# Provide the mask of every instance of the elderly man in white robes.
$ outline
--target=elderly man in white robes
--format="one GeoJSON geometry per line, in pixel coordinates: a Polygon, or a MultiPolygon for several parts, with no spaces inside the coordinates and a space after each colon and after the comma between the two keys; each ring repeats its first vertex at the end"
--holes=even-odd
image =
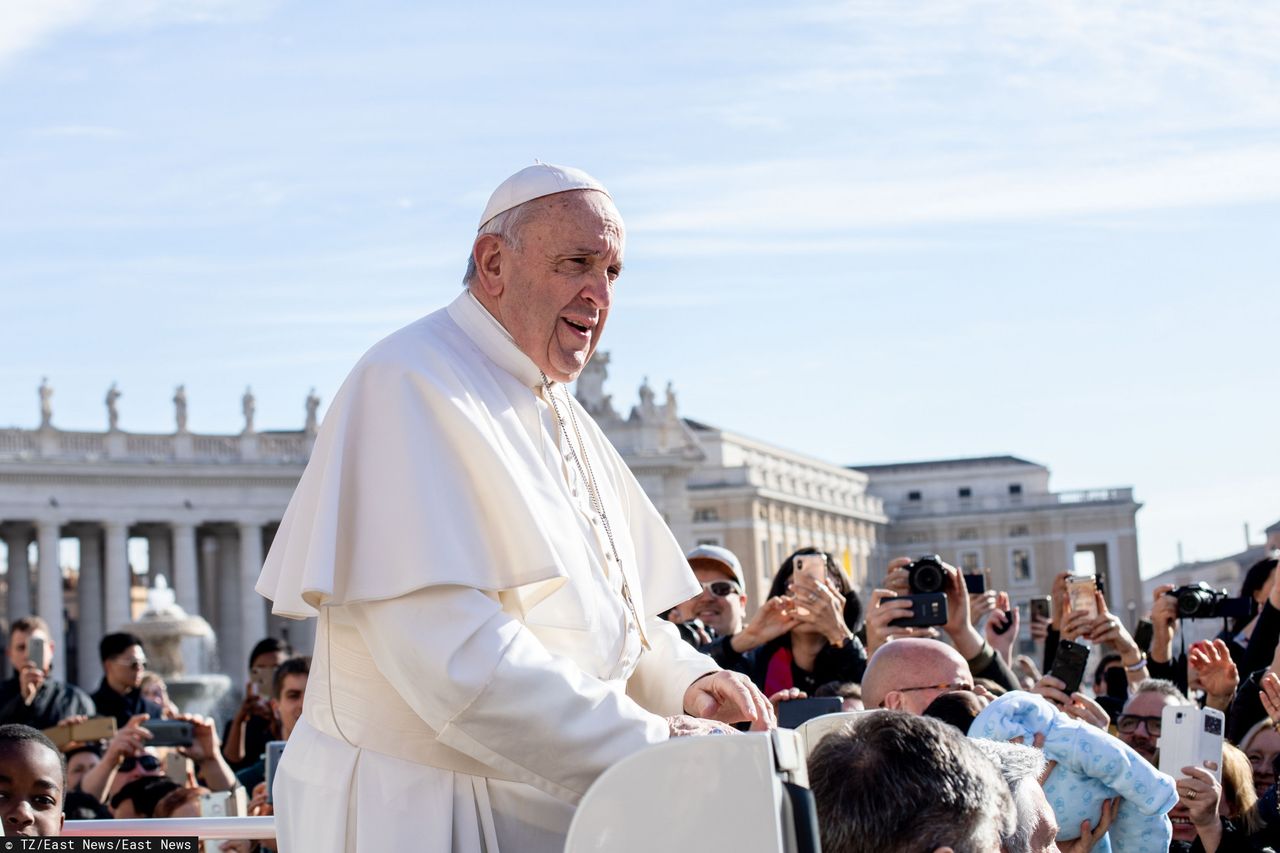
{"type": "Polygon", "coordinates": [[[744,677],[724,671],[680,640],[674,628],[656,616],[699,592],[678,543],[602,432],[568,391],[599,343],[622,266],[625,237],[622,221],[605,187],[580,170],[537,164],[500,184],[484,211],[466,273],[466,289],[454,302],[380,341],[359,361],[335,398],[256,586],[280,615],[320,618],[304,713],[277,772],[274,792],[281,853],[341,851],[559,851],[576,803],[603,770],[630,753],[678,735],[731,731],[726,723],[774,724],[772,708],[744,677]]]}

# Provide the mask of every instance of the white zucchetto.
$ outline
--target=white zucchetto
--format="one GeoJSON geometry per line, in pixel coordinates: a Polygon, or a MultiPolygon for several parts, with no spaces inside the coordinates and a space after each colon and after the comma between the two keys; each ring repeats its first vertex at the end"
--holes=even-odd
{"type": "Polygon", "coordinates": [[[500,184],[491,195],[481,217],[478,227],[482,227],[497,215],[536,198],[573,190],[596,190],[609,195],[608,191],[601,183],[580,169],[536,162],[535,164],[518,171],[500,184]]]}

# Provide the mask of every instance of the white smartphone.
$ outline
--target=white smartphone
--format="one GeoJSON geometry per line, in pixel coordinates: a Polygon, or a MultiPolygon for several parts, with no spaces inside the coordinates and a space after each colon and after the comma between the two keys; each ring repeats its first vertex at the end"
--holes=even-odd
{"type": "Polygon", "coordinates": [[[1212,771],[1217,779],[1221,780],[1221,771],[1225,718],[1223,712],[1210,708],[1200,708],[1189,706],[1167,706],[1163,709],[1161,734],[1157,741],[1160,771],[1176,779],[1185,777],[1181,768],[1190,766],[1207,768],[1205,762],[1212,762],[1217,769],[1212,771]]]}

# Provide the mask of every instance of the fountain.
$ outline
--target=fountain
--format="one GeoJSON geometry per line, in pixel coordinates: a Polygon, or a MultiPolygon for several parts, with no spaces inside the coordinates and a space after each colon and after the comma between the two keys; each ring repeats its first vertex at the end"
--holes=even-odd
{"type": "Polygon", "coordinates": [[[204,618],[187,614],[176,602],[176,598],[163,575],[157,575],[153,585],[147,594],[147,606],[138,620],[130,624],[126,629],[142,638],[148,658],[148,667],[165,679],[171,699],[183,712],[222,717],[220,704],[231,690],[231,679],[226,675],[208,672],[212,662],[216,642],[213,630],[204,618]],[[193,671],[188,674],[186,660],[194,657],[193,671]]]}

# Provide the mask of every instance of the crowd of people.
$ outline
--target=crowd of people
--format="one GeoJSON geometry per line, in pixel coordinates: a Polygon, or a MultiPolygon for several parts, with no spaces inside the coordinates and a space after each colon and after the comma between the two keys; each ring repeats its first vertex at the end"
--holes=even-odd
{"type": "MultiPolygon", "coordinates": [[[[5,652],[14,674],[0,685],[0,822],[5,836],[57,836],[67,820],[197,817],[205,815],[271,815],[265,763],[269,743],[286,742],[301,717],[311,658],[294,655],[287,644],[273,637],[262,640],[252,650],[243,701],[220,733],[213,718],[182,712],[169,696],[163,677],[148,670],[144,640],[129,633],[109,633],[98,643],[104,676],[94,693],[57,679],[52,671],[54,641],[44,620],[32,615],[12,623],[5,652]],[[184,723],[176,737],[157,720],[184,723]]],[[[240,853],[275,849],[271,840],[223,841],[215,849],[240,853]]]]}
{"type": "MultiPolygon", "coordinates": [[[[766,598],[748,619],[745,575],[734,553],[716,546],[698,546],[687,558],[703,592],[666,613],[686,639],[725,668],[746,674],[776,706],[814,696],[840,696],[842,710],[869,711],[823,741],[810,758],[809,769],[825,851],[1081,851],[1126,848],[1113,829],[1131,791],[1064,754],[1053,738],[1085,738],[1093,751],[1126,749],[1132,773],[1156,775],[1163,708],[1198,704],[1224,712],[1226,737],[1220,765],[1183,768],[1167,806],[1172,850],[1230,853],[1267,850],[1280,841],[1277,765],[1280,758],[1280,596],[1275,555],[1250,568],[1241,591],[1252,607],[1217,638],[1174,653],[1180,615],[1170,586],[1155,589],[1150,614],[1152,641],[1143,649],[1097,593],[1093,610],[1072,611],[1064,573],[1055,580],[1050,618],[1031,618],[1038,660],[1017,653],[1019,612],[1002,592],[969,593],[960,572],[944,563],[947,618],[938,628],[895,625],[910,609],[907,558],[890,562],[884,583],[863,601],[829,553],[805,547],[782,562],[766,598]],[[1053,710],[1012,743],[978,735],[977,726],[1019,696],[1053,710]],[[1092,690],[1070,692],[1050,671],[1063,640],[1092,644],[1092,690]],[[1080,803],[1063,802],[1052,781],[1093,772],[1106,795],[1081,821],[1080,803]],[[819,559],[826,578],[796,571],[803,558],[819,559]]],[[[12,623],[6,652],[14,674],[0,685],[0,815],[6,835],[58,835],[66,819],[200,817],[218,792],[237,792],[244,814],[271,814],[264,759],[270,742],[287,741],[302,712],[310,662],[273,637],[262,640],[251,650],[243,701],[220,732],[213,719],[180,712],[161,677],[148,671],[144,642],[129,633],[108,634],[99,642],[104,678],[92,693],[57,679],[51,669],[53,641],[43,620],[33,616],[12,623]],[[190,745],[153,746],[152,720],[182,720],[191,726],[190,745]],[[112,720],[116,733],[100,740],[76,740],[88,720],[112,720]]],[[[222,851],[272,850],[266,841],[224,841],[222,851]]]]}
{"type": "Polygon", "coordinates": [[[1280,753],[1280,594],[1274,554],[1248,570],[1241,593],[1249,611],[1224,627],[1222,635],[1173,654],[1180,616],[1173,586],[1157,587],[1150,604],[1151,642],[1144,649],[1095,590],[1093,607],[1072,609],[1066,572],[1055,578],[1050,615],[1029,617],[1038,659],[1016,653],[1022,615],[1002,591],[969,592],[961,572],[943,563],[947,618],[937,628],[894,625],[911,614],[908,558],[891,562],[883,586],[868,594],[866,610],[831,555],[806,547],[781,564],[767,598],[748,619],[745,578],[736,555],[718,546],[700,546],[687,555],[703,592],[665,614],[686,639],[727,668],[747,674],[776,706],[811,696],[841,696],[844,709],[869,712],[820,744],[808,764],[825,850],[829,853],[912,850],[1001,851],[1175,850],[1229,853],[1280,849],[1280,809],[1277,805],[1276,768],[1280,753]],[[1196,705],[1224,712],[1226,736],[1220,761],[1180,769],[1173,778],[1156,770],[1164,707],[1196,705]],[[1073,690],[1050,673],[1063,640],[1089,647],[1092,691],[1073,690]],[[815,554],[827,569],[824,582],[796,574],[796,563],[815,554]],[[1083,791],[1101,793],[1086,809],[1083,791]],[[1013,744],[998,739],[1016,730],[1013,744]],[[1091,764],[1080,757],[1108,756],[1091,764]]]}

